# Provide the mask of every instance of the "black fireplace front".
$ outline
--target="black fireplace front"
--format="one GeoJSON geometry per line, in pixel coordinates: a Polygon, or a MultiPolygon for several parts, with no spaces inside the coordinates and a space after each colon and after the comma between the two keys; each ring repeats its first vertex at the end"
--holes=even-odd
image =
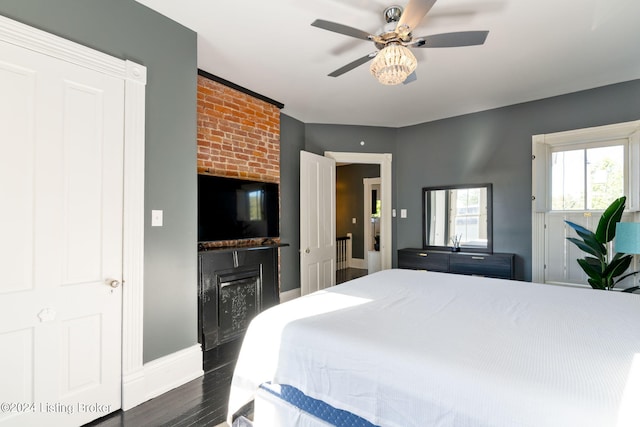
{"type": "Polygon", "coordinates": [[[241,336],[247,328],[252,318],[260,312],[261,298],[260,299],[261,287],[261,280],[259,268],[241,272],[232,272],[229,274],[219,274],[218,293],[218,316],[219,320],[218,333],[218,343],[222,344],[241,336]]]}
{"type": "Polygon", "coordinates": [[[277,272],[277,248],[271,247],[220,249],[199,252],[199,333],[200,341],[205,351],[219,350],[232,343],[241,340],[251,320],[261,311],[279,303],[277,272]]]}

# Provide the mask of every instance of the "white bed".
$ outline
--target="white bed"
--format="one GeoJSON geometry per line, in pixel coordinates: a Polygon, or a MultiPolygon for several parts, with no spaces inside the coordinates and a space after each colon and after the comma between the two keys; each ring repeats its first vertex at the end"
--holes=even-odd
{"type": "Polygon", "coordinates": [[[394,427],[485,427],[545,427],[549,426],[612,427],[640,426],[640,295],[410,270],[386,270],[270,308],[255,318],[247,331],[236,367],[230,393],[229,422],[235,411],[253,399],[261,383],[289,384],[311,397],[359,416],[377,426],[394,427]]]}

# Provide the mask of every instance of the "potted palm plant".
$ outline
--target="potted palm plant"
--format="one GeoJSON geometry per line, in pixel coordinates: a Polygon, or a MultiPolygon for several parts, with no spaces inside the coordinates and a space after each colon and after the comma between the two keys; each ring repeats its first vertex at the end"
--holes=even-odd
{"type": "MultiPolygon", "coordinates": [[[[631,254],[617,253],[613,254],[613,248],[611,243],[615,237],[616,225],[621,219],[627,198],[623,196],[613,201],[604,212],[599,222],[595,233],[581,226],[570,221],[564,222],[574,229],[580,238],[568,237],[567,239],[589,255],[576,260],[588,277],[588,282],[593,289],[611,290],[621,281],[630,276],[639,273],[637,271],[623,275],[630,265],[633,258],[631,254]]],[[[623,292],[633,292],[640,289],[638,285],[623,290],[623,292]]]]}

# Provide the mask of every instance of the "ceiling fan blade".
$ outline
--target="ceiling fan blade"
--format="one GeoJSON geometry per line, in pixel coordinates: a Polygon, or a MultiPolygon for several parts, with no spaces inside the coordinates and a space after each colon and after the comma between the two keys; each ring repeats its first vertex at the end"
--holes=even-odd
{"type": "Polygon", "coordinates": [[[417,76],[415,71],[413,72],[407,76],[408,77],[404,80],[403,85],[405,85],[417,80],[417,76]]]}
{"type": "Polygon", "coordinates": [[[409,45],[410,47],[429,48],[435,48],[458,47],[480,45],[484,44],[489,31],[466,31],[462,32],[457,32],[437,34],[421,37],[409,45]]]}
{"type": "Polygon", "coordinates": [[[316,19],[311,25],[322,29],[353,37],[365,40],[371,40],[371,35],[365,31],[361,30],[341,24],[329,21],[318,19],[316,19]]]}
{"type": "Polygon", "coordinates": [[[377,55],[378,52],[376,51],[358,59],[334,71],[327,75],[333,77],[337,77],[363,64],[367,62],[377,55]]]}
{"type": "Polygon", "coordinates": [[[421,21],[431,8],[435,4],[436,0],[410,0],[402,13],[402,14],[395,30],[401,33],[408,33],[414,30],[419,25],[421,21]],[[403,31],[401,28],[408,28],[403,31]]]}

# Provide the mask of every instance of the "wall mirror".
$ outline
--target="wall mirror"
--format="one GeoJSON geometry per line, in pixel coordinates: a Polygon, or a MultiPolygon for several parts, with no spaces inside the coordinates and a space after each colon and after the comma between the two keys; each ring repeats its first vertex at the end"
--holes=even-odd
{"type": "Polygon", "coordinates": [[[492,253],[492,184],[470,184],[466,185],[431,187],[423,187],[423,248],[428,249],[450,249],[454,247],[453,241],[457,239],[460,250],[466,252],[479,252],[492,253]]]}

